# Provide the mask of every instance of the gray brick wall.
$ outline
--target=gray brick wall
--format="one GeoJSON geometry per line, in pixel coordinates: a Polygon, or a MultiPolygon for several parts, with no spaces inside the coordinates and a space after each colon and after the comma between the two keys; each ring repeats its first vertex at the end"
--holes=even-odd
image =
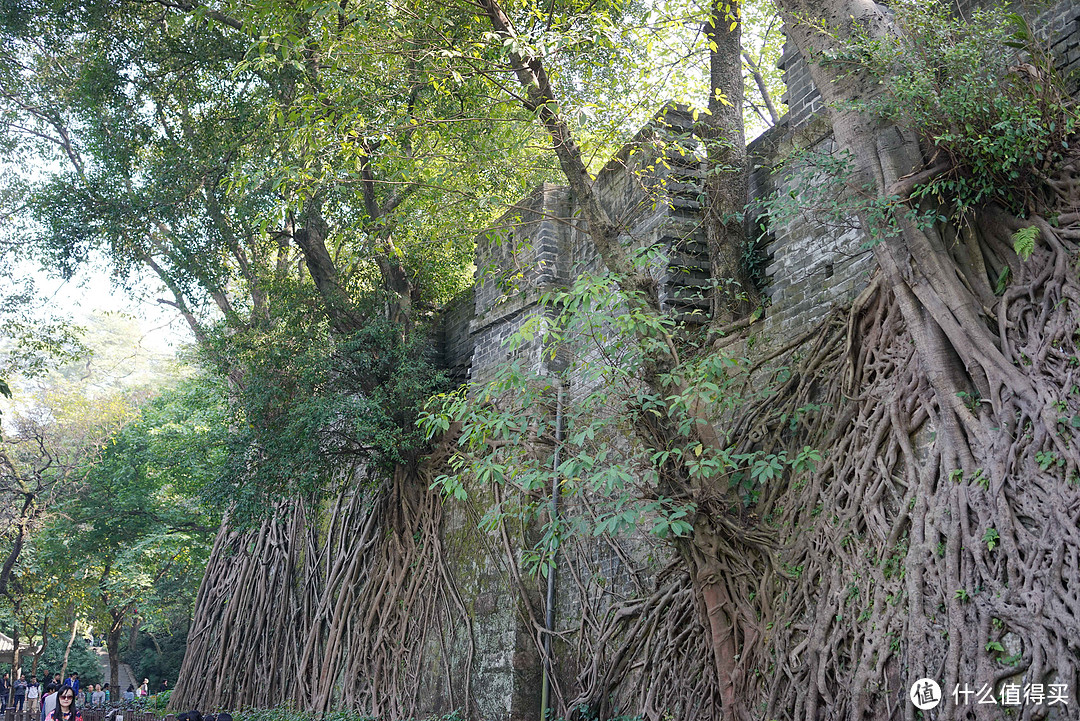
{"type": "MultiPolygon", "coordinates": [[[[470,296],[457,299],[444,310],[440,334],[441,356],[454,377],[483,383],[491,379],[499,367],[512,359],[525,359],[530,366],[538,367],[544,362],[539,341],[510,350],[505,340],[540,313],[539,303],[542,293],[571,284],[580,274],[600,271],[603,265],[589,237],[581,206],[566,188],[545,183],[498,220],[492,230],[477,238],[476,282],[470,296]],[[470,303],[473,310],[470,323],[462,320],[470,303]]],[[[612,159],[597,177],[597,186],[606,211],[622,230],[621,240],[632,249],[658,248],[655,264],[648,269],[660,286],[664,306],[685,315],[704,310],[703,304],[692,296],[699,295],[708,275],[707,251],[701,221],[704,172],[702,144],[689,133],[694,121],[685,109],[669,106],[656,125],[645,128],[612,159]],[[682,138],[673,146],[674,136],[682,138]]]]}
{"type": "MultiPolygon", "coordinates": [[[[766,335],[789,339],[810,328],[836,305],[849,303],[865,285],[874,266],[871,251],[863,246],[865,240],[854,217],[850,222],[827,226],[810,213],[783,218],[765,218],[768,231],[767,252],[768,256],[766,293],[770,303],[762,329],[766,335]]],[[[837,150],[824,118],[818,117],[792,130],[779,126],[757,140],[748,149],[752,169],[750,180],[750,197],[761,200],[776,194],[798,200],[808,187],[820,181],[807,168],[787,167],[780,171],[780,163],[795,148],[807,148],[816,153],[829,154],[837,150]]]]}
{"type": "MultiPolygon", "coordinates": [[[[527,322],[543,323],[540,295],[550,289],[566,286],[581,274],[602,271],[602,263],[589,239],[581,208],[567,188],[544,184],[506,213],[491,232],[478,238],[476,283],[472,291],[450,304],[442,315],[440,346],[443,361],[457,379],[485,382],[512,359],[542,371],[548,360],[538,339],[511,350],[505,341],[527,322]]],[[[667,127],[647,127],[603,169],[596,181],[606,208],[622,230],[622,240],[630,247],[658,249],[651,272],[663,290],[662,299],[667,308],[686,312],[692,305],[678,305],[678,296],[707,279],[708,264],[701,221],[704,171],[700,143],[686,137],[683,152],[672,150],[669,140],[693,127],[692,119],[680,108],[667,109],[667,127]]],[[[761,330],[766,339],[786,340],[808,330],[836,304],[848,304],[865,285],[873,268],[872,256],[855,224],[828,228],[808,214],[786,219],[767,219],[768,287],[769,306],[761,330]]],[[[497,644],[478,649],[475,670],[490,681],[475,691],[480,709],[493,717],[525,718],[535,706],[537,659],[523,630],[521,611],[490,547],[481,561],[477,551],[493,542],[475,528],[475,519],[459,507],[448,514],[448,543],[456,547],[471,583],[464,596],[480,630],[497,644]]],[[[820,99],[801,57],[786,51],[781,63],[788,85],[788,118],[751,144],[750,198],[761,200],[775,193],[797,193],[815,181],[812,172],[778,173],[779,162],[796,146],[830,154],[835,148],[820,99]]],[[[648,558],[653,551],[646,537],[622,539],[620,553],[600,542],[580,548],[582,565],[610,583],[602,586],[585,576],[586,592],[562,576],[558,588],[560,628],[572,629],[585,603],[601,614],[613,592],[627,597],[638,592],[650,564],[630,570],[622,560],[648,558]]],[[[1045,11],[1037,22],[1054,39],[1049,45],[1068,72],[1080,73],[1080,5],[1066,0],[1045,11]]],[[[571,397],[589,392],[592,381],[571,377],[568,382],[571,397]]],[[[576,675],[569,655],[559,655],[558,673],[565,679],[576,675]]],[[[599,352],[576,362],[598,362],[599,352]]]]}
{"type": "Polygon", "coordinates": [[[439,324],[437,346],[439,361],[455,384],[467,383],[470,378],[473,355],[473,344],[470,338],[469,327],[475,313],[474,287],[470,287],[442,309],[439,324]]]}
{"type": "Polygon", "coordinates": [[[824,102],[811,77],[809,67],[791,41],[785,43],[784,50],[778,65],[784,76],[785,92],[781,100],[788,106],[788,113],[777,126],[783,125],[789,128],[797,128],[807,123],[815,113],[824,110],[824,102]]]}
{"type": "Polygon", "coordinates": [[[569,194],[566,188],[545,183],[502,217],[494,229],[477,238],[477,267],[473,319],[467,328],[473,348],[471,380],[482,383],[491,380],[498,369],[512,359],[524,359],[528,367],[539,367],[542,362],[540,344],[538,340],[512,350],[505,346],[507,339],[540,312],[538,305],[542,294],[565,283],[568,266],[568,224],[572,216],[569,194]]]}
{"type": "Polygon", "coordinates": [[[1065,0],[1046,10],[1037,17],[1034,24],[1044,39],[1048,39],[1050,51],[1057,62],[1059,71],[1064,75],[1070,90],[1074,92],[1080,90],[1080,4],[1074,0],[1065,0]]]}

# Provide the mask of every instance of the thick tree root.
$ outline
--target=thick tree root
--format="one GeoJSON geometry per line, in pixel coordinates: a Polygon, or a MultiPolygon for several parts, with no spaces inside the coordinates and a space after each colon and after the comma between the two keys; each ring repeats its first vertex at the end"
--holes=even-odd
{"type": "MultiPolygon", "coordinates": [[[[173,707],[212,709],[286,705],[317,713],[345,707],[378,717],[403,718],[416,715],[421,707],[420,690],[430,687],[423,652],[435,647],[472,647],[469,618],[446,564],[441,537],[442,500],[424,481],[400,469],[382,484],[354,483],[326,505],[283,506],[255,532],[236,532],[222,526],[200,591],[180,679],[172,700],[173,707]]],[[[451,705],[465,709],[470,697],[471,652],[466,653],[464,676],[446,682],[451,705]]]]}
{"type": "MultiPolygon", "coordinates": [[[[1016,719],[1076,718],[1080,704],[1080,562],[1080,280],[1078,276],[1080,172],[1074,163],[1049,182],[1042,209],[1023,221],[989,207],[967,228],[904,229],[903,242],[885,243],[876,250],[883,270],[848,312],[834,314],[773,373],[776,392],[746,404],[730,435],[739,450],[796,451],[809,444],[825,455],[813,473],[790,474],[765,486],[751,512],[741,512],[743,527],[775,534],[774,556],[733,522],[714,523],[714,553],[691,559],[691,569],[714,563],[735,642],[725,647],[706,631],[707,581],[691,594],[688,575],[665,573],[651,594],[614,607],[578,644],[587,649],[574,706],[641,712],[652,720],[673,712],[678,718],[911,719],[910,685],[924,675],[938,680],[946,696],[934,719],[1001,719],[1010,707],[1016,719]],[[703,674],[713,649],[732,654],[730,689],[703,674]],[[1028,225],[1039,229],[1039,240],[1029,260],[1016,257],[1011,234],[1028,225]],[[1044,702],[1002,707],[1003,696],[1040,683],[1044,702]],[[1069,706],[1049,704],[1051,692],[1067,688],[1069,706]],[[992,287],[1007,267],[1011,280],[1003,292],[992,287]],[[976,703],[984,686],[999,704],[976,703]],[[657,643],[667,643],[668,653],[655,656],[657,643]]],[[[712,507],[713,519],[731,519],[733,509],[712,507]]]]}

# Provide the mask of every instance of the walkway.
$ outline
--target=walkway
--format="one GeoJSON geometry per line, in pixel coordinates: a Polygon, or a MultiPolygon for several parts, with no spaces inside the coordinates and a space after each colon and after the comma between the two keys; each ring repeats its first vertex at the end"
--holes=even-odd
{"type": "MultiPolygon", "coordinates": [[[[127,689],[129,685],[134,685],[134,675],[132,670],[129,665],[122,662],[119,666],[119,689],[113,691],[112,698],[114,700],[121,698],[121,694],[127,689]]],[[[103,676],[103,683],[111,683],[111,677],[108,653],[104,647],[96,647],[92,649],[98,656],[103,676]]]]}

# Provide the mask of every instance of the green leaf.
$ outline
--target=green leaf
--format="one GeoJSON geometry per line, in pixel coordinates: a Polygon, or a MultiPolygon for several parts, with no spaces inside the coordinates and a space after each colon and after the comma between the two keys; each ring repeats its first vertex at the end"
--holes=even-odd
{"type": "Polygon", "coordinates": [[[1035,242],[1041,232],[1034,225],[1021,229],[1015,232],[1012,237],[1015,251],[1022,261],[1027,261],[1031,256],[1035,247],[1035,242]]]}
{"type": "Polygon", "coordinates": [[[1011,268],[1007,265],[1002,268],[995,285],[995,294],[1000,296],[1004,293],[1008,286],[1011,275],[1011,268]]]}

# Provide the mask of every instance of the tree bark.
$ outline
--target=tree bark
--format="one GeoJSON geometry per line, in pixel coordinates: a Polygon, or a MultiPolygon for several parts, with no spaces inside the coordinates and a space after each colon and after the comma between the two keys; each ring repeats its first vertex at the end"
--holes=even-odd
{"type": "Polygon", "coordinates": [[[711,276],[716,285],[712,299],[713,327],[728,324],[747,309],[753,289],[746,273],[743,257],[746,245],[743,214],[748,197],[748,176],[742,111],[743,94],[740,2],[717,0],[712,6],[709,19],[705,26],[706,36],[710,44],[710,81],[709,112],[705,135],[708,158],[705,228],[710,252],[711,276]]]}
{"type": "MultiPolygon", "coordinates": [[[[736,1],[714,0],[705,29],[710,46],[710,80],[709,113],[705,137],[708,156],[708,166],[705,222],[710,256],[711,274],[715,287],[712,296],[712,327],[716,328],[730,323],[748,311],[754,291],[745,269],[744,255],[746,242],[743,214],[748,198],[748,174],[743,116],[743,94],[740,2],[736,1]]],[[[738,692],[741,683],[737,636],[739,632],[731,600],[723,583],[723,572],[717,559],[709,556],[712,551],[707,550],[704,556],[697,554],[697,562],[690,561],[691,577],[705,614],[722,702],[722,713],[725,721],[734,721],[745,716],[746,705],[738,692]]],[[[716,546],[713,525],[705,518],[694,527],[695,546],[709,550],[716,546]]]]}
{"type": "Polygon", "coordinates": [[[74,607],[72,604],[71,611],[71,633],[65,649],[60,673],[62,679],[65,678],[66,670],[71,649],[77,634],[77,618],[74,607]]]}
{"type": "Polygon", "coordinates": [[[11,675],[12,687],[16,679],[16,675],[21,667],[20,638],[20,625],[16,619],[13,619],[12,626],[12,631],[13,653],[11,668],[11,675]]]}
{"type": "Polygon", "coordinates": [[[45,651],[48,640],[48,611],[46,611],[42,621],[41,632],[41,644],[38,652],[34,654],[32,664],[31,675],[36,677],[39,660],[41,656],[45,651]]]}
{"type": "Polygon", "coordinates": [[[337,269],[326,247],[326,240],[330,231],[329,226],[322,214],[321,203],[318,199],[310,199],[306,204],[300,218],[300,227],[295,231],[294,240],[303,253],[306,266],[325,304],[328,317],[335,332],[344,335],[350,335],[363,326],[363,320],[356,313],[341,282],[337,269]]]}
{"type": "Polygon", "coordinates": [[[110,626],[106,634],[106,643],[110,668],[110,677],[109,681],[111,686],[112,692],[111,698],[114,700],[120,699],[123,691],[119,686],[119,669],[121,656],[120,652],[122,629],[122,625],[114,622],[110,626]]]}
{"type": "MultiPolygon", "coordinates": [[[[16,533],[11,549],[5,558],[3,565],[0,569],[0,596],[7,595],[7,591],[11,574],[24,546],[27,526],[36,515],[35,493],[24,491],[22,507],[15,527],[16,533]]],[[[6,456],[3,460],[6,467],[11,465],[6,456]]]]}
{"type": "MultiPolygon", "coordinates": [[[[138,633],[141,625],[138,617],[136,615],[132,620],[128,638],[128,647],[129,651],[133,651],[137,649],[138,633]]],[[[114,624],[121,628],[127,614],[120,614],[119,616],[114,613],[113,616],[114,624]]]]}

